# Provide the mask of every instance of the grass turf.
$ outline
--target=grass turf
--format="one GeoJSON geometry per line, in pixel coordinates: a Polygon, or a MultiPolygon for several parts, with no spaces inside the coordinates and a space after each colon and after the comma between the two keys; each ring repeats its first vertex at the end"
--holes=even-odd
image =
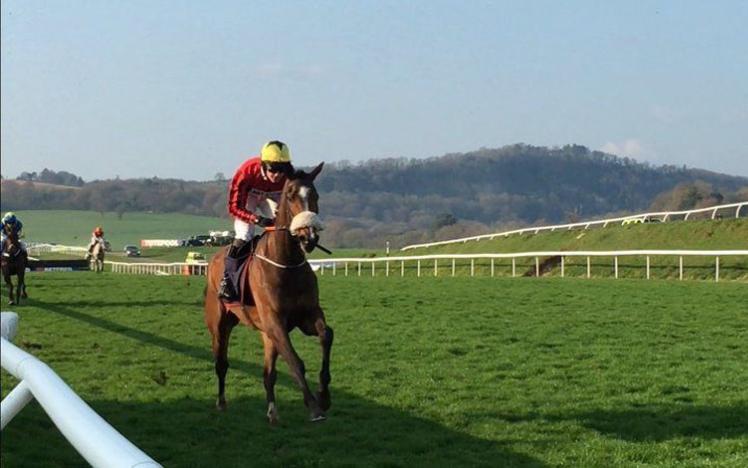
{"type": "MultiPolygon", "coordinates": [[[[326,423],[310,424],[299,393],[281,361],[277,395],[282,423],[278,428],[267,426],[261,374],[262,352],[258,333],[237,328],[232,338],[227,386],[228,412],[218,414],[213,408],[216,385],[201,308],[203,279],[194,277],[144,277],[81,272],[29,274],[29,302],[14,309],[22,316],[16,343],[43,359],[111,424],[165,466],[535,466],[743,466],[748,464],[748,400],[745,393],[748,289],[744,284],[660,281],[572,279],[321,277],[321,298],[336,339],[332,354],[333,404],[326,423]]],[[[85,463],[63,439],[36,403],[29,405],[3,431],[2,466],[81,466],[85,463]]],[[[309,382],[315,381],[320,359],[317,341],[294,332],[291,338],[306,363],[309,382]]],[[[3,396],[15,385],[15,379],[2,372],[3,396]]]]}

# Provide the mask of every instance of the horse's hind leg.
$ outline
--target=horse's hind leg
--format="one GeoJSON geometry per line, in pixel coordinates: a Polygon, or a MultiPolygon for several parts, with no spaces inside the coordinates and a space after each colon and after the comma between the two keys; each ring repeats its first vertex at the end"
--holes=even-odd
{"type": "Polygon", "coordinates": [[[308,335],[318,335],[322,351],[322,363],[319,378],[319,387],[317,395],[317,399],[320,406],[323,411],[327,411],[331,405],[331,398],[329,389],[329,385],[331,380],[330,367],[330,355],[334,336],[333,329],[326,324],[323,311],[319,308],[301,327],[302,332],[308,335]]]}
{"type": "Polygon", "coordinates": [[[263,332],[261,332],[264,348],[264,368],[263,373],[264,385],[266,392],[266,398],[268,406],[267,416],[271,425],[278,423],[279,419],[277,408],[275,402],[275,395],[274,388],[277,378],[276,361],[277,363],[278,352],[272,340],[263,332]]]}
{"type": "Polygon", "coordinates": [[[230,335],[233,328],[238,322],[237,317],[224,309],[222,305],[219,305],[220,310],[218,311],[219,317],[216,317],[215,323],[209,323],[208,326],[212,336],[212,349],[215,361],[215,371],[218,378],[218,395],[216,405],[217,409],[222,411],[226,409],[225,388],[225,380],[229,365],[228,358],[228,348],[230,335]]]}
{"type": "Polygon", "coordinates": [[[18,281],[17,296],[19,301],[19,303],[21,298],[26,298],[28,297],[26,291],[25,279],[25,275],[23,273],[19,275],[18,276],[18,281]]]}

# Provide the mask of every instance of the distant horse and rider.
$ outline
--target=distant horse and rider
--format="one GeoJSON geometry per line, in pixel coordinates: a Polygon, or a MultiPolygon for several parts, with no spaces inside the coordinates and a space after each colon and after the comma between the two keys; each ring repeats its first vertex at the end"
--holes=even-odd
{"type": "Polygon", "coordinates": [[[228,358],[229,337],[232,330],[239,323],[257,329],[260,333],[264,347],[264,382],[267,404],[267,416],[271,424],[278,423],[279,417],[275,402],[276,362],[278,355],[283,357],[303,394],[304,403],[309,411],[311,421],[326,420],[326,411],[331,407],[330,384],[330,356],[333,339],[333,329],[327,325],[324,312],[320,306],[317,279],[305,256],[318,246],[318,232],[323,228],[318,218],[318,195],[313,182],[322,169],[322,163],[308,173],[295,170],[286,174],[280,194],[274,225],[266,227],[262,235],[247,244],[237,256],[249,257],[238,279],[237,297],[231,301],[220,294],[224,265],[231,249],[226,247],[212,257],[209,265],[205,301],[205,322],[212,336],[212,346],[218,383],[217,409],[226,409],[225,379],[229,365],[228,358]],[[290,342],[289,333],[297,327],[307,336],[317,336],[321,346],[322,362],[317,393],[311,391],[305,376],[305,365],[290,342]]]}
{"type": "Polygon", "coordinates": [[[27,298],[25,279],[25,273],[28,263],[28,257],[27,253],[19,239],[22,231],[22,224],[12,212],[8,212],[2,219],[2,246],[1,250],[2,254],[0,267],[2,271],[4,282],[8,289],[9,301],[9,305],[14,305],[20,303],[20,298],[27,298]],[[17,277],[17,283],[14,290],[12,279],[13,274],[17,277]]]}
{"type": "Polygon", "coordinates": [[[86,257],[90,262],[90,271],[101,272],[104,270],[104,263],[106,246],[106,242],[104,238],[104,231],[99,225],[93,231],[91,240],[88,247],[86,257]]]}

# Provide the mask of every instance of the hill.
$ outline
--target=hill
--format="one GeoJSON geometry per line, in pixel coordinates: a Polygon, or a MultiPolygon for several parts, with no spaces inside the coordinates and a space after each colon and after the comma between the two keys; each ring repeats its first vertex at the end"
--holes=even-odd
{"type": "MultiPolygon", "coordinates": [[[[613,213],[644,211],[664,193],[689,184],[699,184],[699,190],[682,189],[687,193],[707,192],[710,199],[730,201],[748,188],[748,178],[672,166],[653,166],[572,145],[559,148],[548,148],[519,144],[496,149],[486,149],[425,159],[394,159],[372,160],[355,165],[345,162],[328,164],[317,181],[323,218],[327,221],[326,239],[331,246],[362,247],[382,247],[388,240],[394,246],[474,235],[524,225],[553,223],[597,217],[613,213]]],[[[177,212],[196,215],[226,217],[226,180],[205,182],[150,178],[143,179],[94,181],[86,183],[78,190],[53,191],[33,184],[2,182],[2,210],[59,209],[89,210],[122,214],[130,212],[177,212]]],[[[685,197],[688,203],[698,203],[698,197],[685,197]]]]}

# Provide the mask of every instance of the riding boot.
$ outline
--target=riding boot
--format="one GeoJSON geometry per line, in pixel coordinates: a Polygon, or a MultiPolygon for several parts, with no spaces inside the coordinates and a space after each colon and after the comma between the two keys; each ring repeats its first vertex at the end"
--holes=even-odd
{"type": "Polygon", "coordinates": [[[236,239],[228,251],[224,261],[224,275],[221,281],[218,293],[219,297],[229,301],[234,301],[239,299],[237,289],[238,263],[238,259],[241,249],[246,242],[240,239],[236,239]]]}

